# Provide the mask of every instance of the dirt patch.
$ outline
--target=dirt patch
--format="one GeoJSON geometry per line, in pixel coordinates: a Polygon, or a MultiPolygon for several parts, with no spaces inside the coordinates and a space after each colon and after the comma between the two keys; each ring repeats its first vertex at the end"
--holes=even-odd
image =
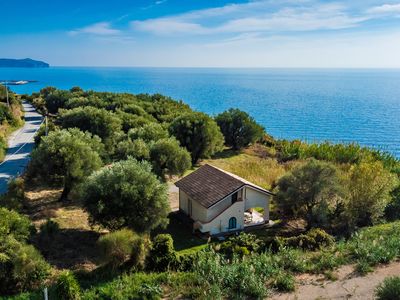
{"type": "Polygon", "coordinates": [[[169,201],[171,209],[171,211],[175,211],[179,210],[179,189],[171,182],[169,182],[168,185],[168,191],[169,201]]]}
{"type": "Polygon", "coordinates": [[[347,299],[371,300],[374,299],[374,292],[376,287],[387,277],[396,275],[400,275],[400,262],[398,261],[386,265],[382,265],[376,268],[372,273],[362,276],[354,272],[354,266],[344,266],[338,269],[334,274],[338,280],[334,281],[326,281],[322,275],[310,275],[304,274],[297,276],[297,285],[296,292],[288,294],[276,294],[271,297],[271,299],[278,300],[308,300],[347,299]]]}

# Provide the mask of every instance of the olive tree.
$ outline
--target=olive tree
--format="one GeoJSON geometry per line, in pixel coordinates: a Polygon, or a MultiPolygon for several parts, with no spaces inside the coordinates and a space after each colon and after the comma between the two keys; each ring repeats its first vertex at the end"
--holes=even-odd
{"type": "Polygon", "coordinates": [[[167,138],[168,136],[168,131],[161,126],[161,125],[157,123],[151,122],[152,123],[145,124],[142,126],[129,130],[128,135],[132,140],[139,139],[141,139],[148,143],[154,141],[158,141],[156,140],[167,138]]]}
{"type": "Polygon", "coordinates": [[[254,119],[245,112],[238,109],[232,109],[232,108],[216,116],[215,120],[220,128],[222,133],[224,136],[226,145],[233,148],[233,149],[238,150],[251,144],[258,140],[263,136],[264,132],[264,128],[258,124],[254,119]]]}
{"type": "Polygon", "coordinates": [[[154,170],[158,175],[162,177],[166,175],[182,175],[191,165],[191,160],[190,155],[186,149],[180,146],[178,141],[174,138],[168,138],[159,140],[153,144],[150,150],[150,159],[153,165],[154,170]]]}
{"type": "Polygon", "coordinates": [[[128,159],[103,168],[90,176],[82,185],[82,197],[85,207],[89,214],[89,218],[92,224],[99,224],[111,230],[120,229],[126,227],[140,233],[149,231],[161,225],[167,225],[167,216],[169,212],[169,207],[167,191],[167,186],[159,181],[157,177],[152,172],[150,163],[145,161],[139,162],[134,159],[128,159]]]}
{"type": "Polygon", "coordinates": [[[348,191],[347,202],[347,215],[351,226],[362,226],[371,225],[377,222],[383,214],[386,206],[391,200],[391,193],[398,184],[398,177],[385,169],[381,162],[364,162],[352,167],[349,174],[347,187],[348,191]]]}
{"type": "Polygon", "coordinates": [[[91,133],[100,137],[108,150],[113,147],[115,135],[121,130],[121,120],[111,112],[104,109],[100,109],[93,107],[78,107],[73,109],[63,111],[58,120],[62,128],[78,128],[82,131],[88,131],[91,133]]]}
{"type": "Polygon", "coordinates": [[[217,124],[210,117],[203,113],[196,112],[185,114],[175,119],[170,126],[170,132],[180,143],[184,147],[190,152],[193,164],[197,163],[200,158],[207,158],[219,151],[222,150],[224,139],[222,134],[217,124]]]}
{"type": "Polygon", "coordinates": [[[308,228],[317,225],[321,225],[322,220],[327,217],[329,208],[342,197],[342,191],[337,169],[332,164],[311,159],[306,163],[294,169],[294,170],[280,178],[277,184],[277,189],[276,200],[283,213],[290,217],[292,216],[304,218],[308,223],[308,228]]]}
{"type": "Polygon", "coordinates": [[[51,183],[62,182],[64,188],[60,200],[66,200],[72,188],[95,170],[100,169],[102,162],[99,153],[103,151],[103,146],[100,140],[97,136],[93,136],[89,133],[84,133],[74,127],[74,129],[62,130],[50,132],[48,136],[44,136],[38,147],[32,153],[32,157],[28,172],[32,176],[38,176],[46,182],[51,183]]]}

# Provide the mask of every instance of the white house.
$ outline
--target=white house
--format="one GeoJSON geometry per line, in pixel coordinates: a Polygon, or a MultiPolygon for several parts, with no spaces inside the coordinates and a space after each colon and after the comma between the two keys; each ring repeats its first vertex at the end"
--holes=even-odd
{"type": "Polygon", "coordinates": [[[269,222],[269,205],[272,193],[240,177],[215,167],[207,164],[175,183],[179,190],[179,209],[193,220],[193,229],[209,235],[214,235],[227,232],[243,230],[245,227],[259,225],[269,222]]]}

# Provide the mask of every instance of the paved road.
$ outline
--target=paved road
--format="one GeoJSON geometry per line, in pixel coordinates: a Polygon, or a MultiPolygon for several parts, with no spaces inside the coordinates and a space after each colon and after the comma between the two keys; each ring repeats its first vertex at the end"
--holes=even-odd
{"type": "Polygon", "coordinates": [[[29,162],[30,156],[30,152],[32,151],[34,144],[34,136],[40,125],[42,123],[43,117],[35,111],[34,107],[28,103],[23,102],[23,106],[25,111],[25,125],[10,136],[8,142],[8,148],[6,156],[4,160],[0,165],[0,194],[7,192],[7,182],[12,178],[17,176],[23,172],[29,162]]]}

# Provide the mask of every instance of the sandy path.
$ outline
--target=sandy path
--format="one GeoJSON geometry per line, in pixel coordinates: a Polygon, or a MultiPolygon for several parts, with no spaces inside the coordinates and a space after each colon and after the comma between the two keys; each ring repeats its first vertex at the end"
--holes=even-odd
{"type": "Polygon", "coordinates": [[[278,300],[312,300],[316,299],[320,300],[331,299],[349,299],[370,300],[374,299],[374,291],[377,285],[383,281],[388,276],[400,275],[400,262],[394,262],[387,265],[383,265],[376,268],[375,271],[365,276],[361,276],[354,274],[354,266],[344,266],[338,269],[335,274],[339,280],[333,281],[325,281],[322,276],[306,275],[298,275],[297,280],[298,284],[295,292],[290,294],[276,294],[271,297],[271,299],[278,300]]]}

